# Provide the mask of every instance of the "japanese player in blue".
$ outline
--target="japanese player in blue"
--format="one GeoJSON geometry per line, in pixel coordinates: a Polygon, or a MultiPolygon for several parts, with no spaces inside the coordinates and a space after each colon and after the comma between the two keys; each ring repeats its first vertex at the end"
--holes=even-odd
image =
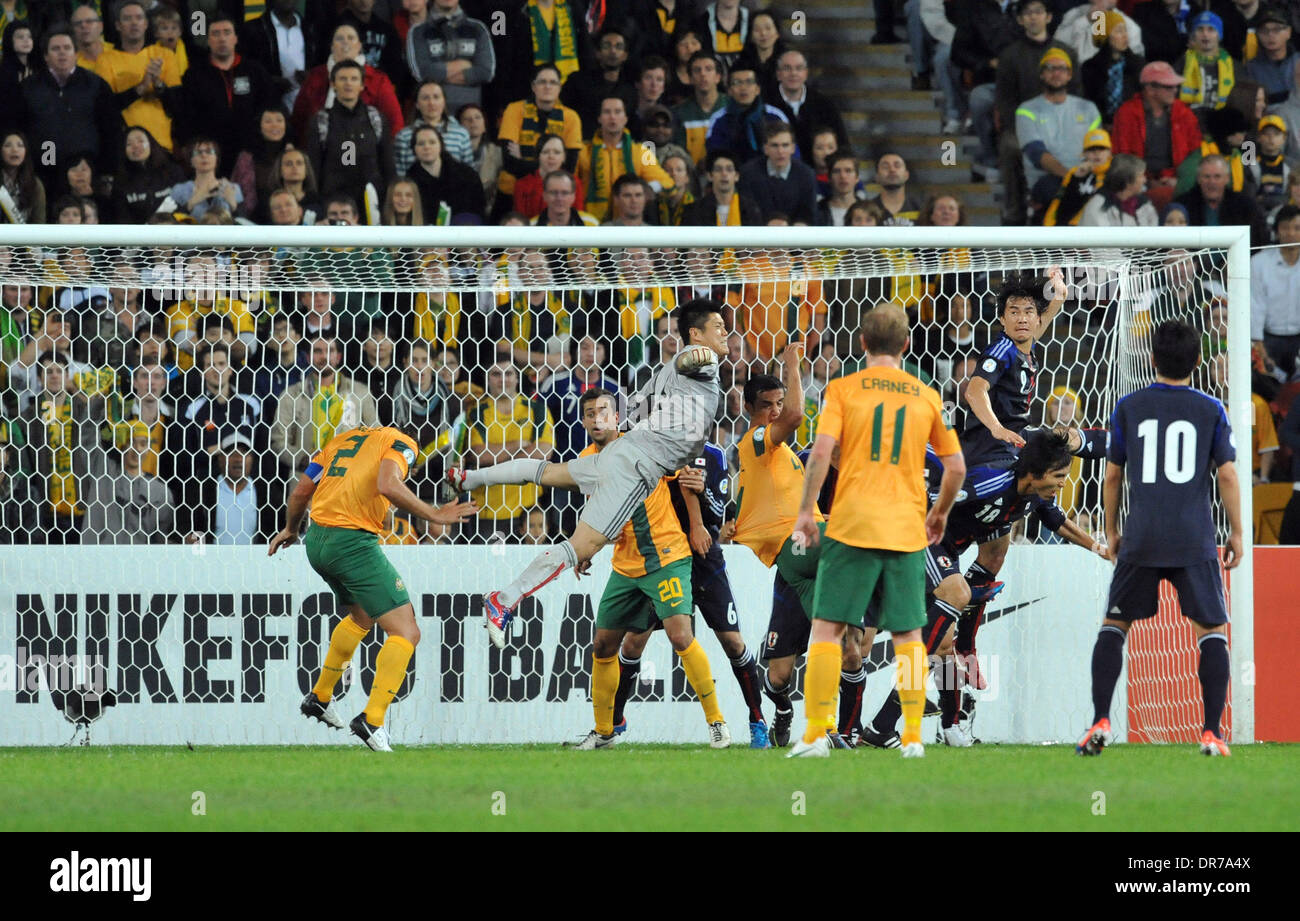
{"type": "MultiPolygon", "coordinates": [[[[730,489],[726,459],[721,447],[706,442],[701,453],[669,483],[669,490],[677,517],[692,549],[692,594],[695,605],[715,635],[729,660],[749,713],[751,748],[770,748],[768,728],[762,713],[762,685],[756,657],[747,647],[742,636],[719,536],[726,515],[730,489]]],[[[624,707],[635,685],[640,669],[643,650],[654,630],[639,634],[628,634],[619,652],[620,676],[613,717],[616,735],[628,730],[624,707]]]]}
{"type": "MultiPolygon", "coordinates": [[[[1106,557],[1106,548],[1068,519],[1055,500],[1069,475],[1072,457],[1066,433],[1039,429],[1031,433],[1011,470],[980,466],[970,468],[952,509],[942,540],[929,546],[926,552],[927,623],[921,634],[928,655],[942,660],[942,666],[933,669],[940,700],[941,724],[940,739],[949,746],[965,747],[973,743],[968,727],[961,724],[959,705],[966,672],[973,668],[969,655],[954,655],[954,627],[972,592],[957,563],[969,546],[1007,531],[1016,521],[1035,514],[1044,526],[1069,542],[1106,557]]],[[[897,722],[902,712],[895,694],[890,696],[862,735],[863,742],[879,747],[898,747],[897,722]]],[[[934,452],[926,453],[928,491],[932,501],[937,496],[943,468],[934,452]]]]}
{"type": "Polygon", "coordinates": [[[1199,649],[1198,675],[1203,692],[1204,720],[1200,751],[1207,755],[1230,755],[1219,730],[1229,682],[1228,621],[1211,503],[1215,476],[1230,528],[1223,566],[1231,570],[1242,560],[1243,542],[1235,443],[1224,407],[1218,400],[1189,386],[1192,373],[1200,359],[1200,337],[1194,328],[1178,320],[1161,323],[1151,335],[1156,382],[1119,400],[1114,410],[1103,496],[1109,556],[1115,564],[1105,615],[1091,658],[1094,722],[1075,749],[1081,755],[1098,755],[1112,739],[1109,711],[1114,689],[1122,668],[1124,643],[1132,622],[1157,614],[1159,582],[1169,580],[1177,594],[1182,615],[1191,620],[1199,649]],[[1121,483],[1128,483],[1128,512],[1121,535],[1118,519],[1121,483]]]}

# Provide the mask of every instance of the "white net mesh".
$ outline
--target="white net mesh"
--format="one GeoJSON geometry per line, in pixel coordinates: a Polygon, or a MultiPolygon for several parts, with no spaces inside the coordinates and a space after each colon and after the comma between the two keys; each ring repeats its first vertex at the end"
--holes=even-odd
{"type": "MultiPolygon", "coordinates": [[[[811,445],[823,385],[863,361],[855,333],[863,309],[893,299],[915,318],[908,368],[940,390],[961,431],[962,395],[980,349],[997,335],[995,295],[1004,281],[1062,268],[1071,296],[1048,336],[1031,407],[1032,422],[1103,428],[1116,398],[1148,380],[1145,335],[1156,321],[1176,315],[1207,331],[1204,390],[1225,396],[1227,377],[1213,378],[1225,340],[1226,251],[1056,247],[663,247],[648,247],[255,247],[232,245],[0,247],[4,378],[0,542],[43,546],[0,553],[0,660],[10,655],[15,690],[0,689],[0,745],[63,741],[69,690],[93,684],[118,694],[118,707],[95,730],[105,741],[328,742],[295,715],[296,697],[310,687],[338,612],[333,597],[300,556],[266,561],[264,545],[282,522],[286,491],[336,427],[347,396],[357,399],[363,423],[397,424],[422,446],[408,482],[432,501],[447,464],[490,464],[534,449],[554,460],[570,460],[585,444],[576,397],[590,385],[631,393],[678,346],[668,315],[692,296],[712,296],[725,303],[732,345],[714,439],[735,463],[734,445],[747,428],[741,392],[748,375],[768,371],[791,336],[809,341],[801,448],[811,445]],[[64,683],[57,665],[79,655],[95,668],[64,683]]],[[[563,738],[588,728],[592,611],[602,584],[561,580],[531,601],[510,649],[490,651],[478,627],[478,594],[531,559],[530,544],[550,543],[573,526],[580,500],[530,486],[489,488],[478,520],[457,529],[394,517],[382,540],[410,587],[425,634],[390,724],[398,741],[537,741],[563,738]]],[[[980,638],[996,679],[980,711],[980,734],[991,741],[1069,740],[1087,721],[1087,658],[1104,598],[1109,568],[1030,526],[1008,556],[1005,593],[980,638]]],[[[1152,739],[1180,738],[1199,703],[1192,662],[1155,660],[1185,647],[1178,618],[1162,617],[1135,649],[1129,684],[1130,720],[1152,739]],[[1192,682],[1169,697],[1171,671],[1192,682]]],[[[666,644],[650,643],[648,675],[628,710],[646,709],[641,740],[699,740],[698,709],[666,644]]],[[[758,651],[770,611],[771,574],[742,547],[727,549],[742,636],[758,651]]],[[[1060,504],[1077,524],[1100,535],[1101,462],[1078,461],[1060,504]]],[[[699,622],[726,710],[740,726],[744,708],[718,645],[699,622]]],[[[377,643],[355,660],[361,680],[343,706],[365,700],[377,643]]],[[[889,687],[882,640],[867,694],[874,708],[889,687]]]]}

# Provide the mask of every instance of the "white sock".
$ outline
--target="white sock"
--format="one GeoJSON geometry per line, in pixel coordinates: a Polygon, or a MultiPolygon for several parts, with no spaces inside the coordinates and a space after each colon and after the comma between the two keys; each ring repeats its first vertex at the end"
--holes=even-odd
{"type": "Polygon", "coordinates": [[[465,490],[475,490],[486,486],[501,485],[520,485],[530,483],[540,483],[543,470],[548,466],[549,461],[528,458],[507,461],[488,467],[466,471],[464,486],[465,490]]]}
{"type": "Polygon", "coordinates": [[[530,595],[557,576],[567,566],[571,567],[577,565],[577,555],[567,540],[558,545],[547,548],[531,561],[521,574],[504,589],[499,592],[499,601],[508,608],[513,608],[523,598],[530,595]]]}

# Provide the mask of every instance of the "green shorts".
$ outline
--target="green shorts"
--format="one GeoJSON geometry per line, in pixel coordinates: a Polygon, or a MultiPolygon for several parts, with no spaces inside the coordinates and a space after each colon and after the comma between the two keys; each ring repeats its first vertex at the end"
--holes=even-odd
{"type": "Polygon", "coordinates": [[[639,577],[631,577],[615,572],[611,574],[597,607],[596,624],[597,629],[621,630],[633,633],[642,633],[652,628],[657,622],[676,615],[692,616],[694,608],[692,589],[692,558],[687,557],[667,565],[653,573],[639,577]]]}
{"type": "Polygon", "coordinates": [[[365,531],[312,524],[304,541],[308,559],[313,568],[332,589],[340,606],[358,604],[372,620],[411,601],[402,579],[380,550],[377,534],[365,531]]]}
{"type": "Polygon", "coordinates": [[[785,581],[798,594],[802,607],[811,619],[821,550],[825,540],[826,522],[819,522],[818,527],[821,534],[821,542],[817,546],[801,549],[794,542],[792,537],[785,541],[775,561],[777,571],[785,581]]]}
{"type": "Polygon", "coordinates": [[[906,552],[860,548],[824,537],[819,563],[816,595],[813,605],[815,619],[860,625],[874,595],[879,598],[878,629],[897,634],[924,627],[926,620],[925,591],[925,550],[906,552]]]}

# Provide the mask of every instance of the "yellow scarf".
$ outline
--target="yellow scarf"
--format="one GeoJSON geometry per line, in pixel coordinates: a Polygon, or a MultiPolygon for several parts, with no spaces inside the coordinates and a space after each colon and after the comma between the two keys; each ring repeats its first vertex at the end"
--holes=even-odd
{"type": "MultiPolygon", "coordinates": [[[[1181,101],[1190,106],[1196,107],[1205,104],[1204,94],[1205,89],[1202,83],[1202,59],[1195,51],[1189,51],[1186,57],[1183,76],[1184,80],[1179,95],[1181,101]]],[[[1217,66],[1217,84],[1215,91],[1217,98],[1213,108],[1221,109],[1226,105],[1227,99],[1235,83],[1235,72],[1232,58],[1221,49],[1215,62],[1217,66]]]]}
{"type": "Polygon", "coordinates": [[[459,341],[458,334],[461,310],[459,296],[454,293],[445,293],[441,302],[430,293],[421,292],[416,295],[415,304],[415,338],[427,342],[432,350],[441,347],[456,347],[459,341]]]}
{"type": "Polygon", "coordinates": [[[321,386],[312,401],[312,423],[316,438],[315,449],[320,449],[333,438],[335,430],[341,419],[344,401],[337,391],[336,386],[321,386]]]}
{"type": "Polygon", "coordinates": [[[660,195],[658,203],[660,222],[661,226],[680,226],[684,215],[685,207],[695,201],[691,191],[686,191],[679,203],[675,207],[670,203],[667,195],[660,195]]]}
{"type": "MultiPolygon", "coordinates": [[[[636,173],[633,151],[633,144],[630,133],[625,129],[617,149],[624,169],[610,176],[612,165],[606,166],[607,152],[611,161],[615,155],[615,149],[607,146],[599,132],[594,136],[591,149],[591,163],[592,177],[590,186],[586,191],[586,205],[607,206],[612,194],[612,183],[622,175],[636,173]]],[[[602,210],[598,216],[604,215],[602,210]]]]}
{"type": "Polygon", "coordinates": [[[529,0],[526,8],[530,19],[533,57],[534,66],[552,62],[559,71],[562,84],[573,73],[579,69],[576,36],[571,10],[563,0],[555,3],[553,9],[553,26],[548,26],[537,0],[529,0]]]}
{"type": "Polygon", "coordinates": [[[64,401],[61,405],[56,405],[53,400],[42,401],[41,417],[47,424],[47,442],[52,454],[51,472],[48,487],[48,498],[56,515],[79,516],[85,511],[79,506],[76,477],[73,472],[71,446],[75,440],[71,400],[64,401]]]}
{"type": "MultiPolygon", "coordinates": [[[[520,292],[510,297],[511,307],[513,315],[510,341],[513,347],[521,349],[529,349],[533,340],[534,318],[533,309],[528,292],[520,292]]],[[[571,319],[562,298],[548,291],[544,305],[536,309],[549,311],[553,319],[554,335],[563,337],[568,336],[571,330],[571,319]]]]}

